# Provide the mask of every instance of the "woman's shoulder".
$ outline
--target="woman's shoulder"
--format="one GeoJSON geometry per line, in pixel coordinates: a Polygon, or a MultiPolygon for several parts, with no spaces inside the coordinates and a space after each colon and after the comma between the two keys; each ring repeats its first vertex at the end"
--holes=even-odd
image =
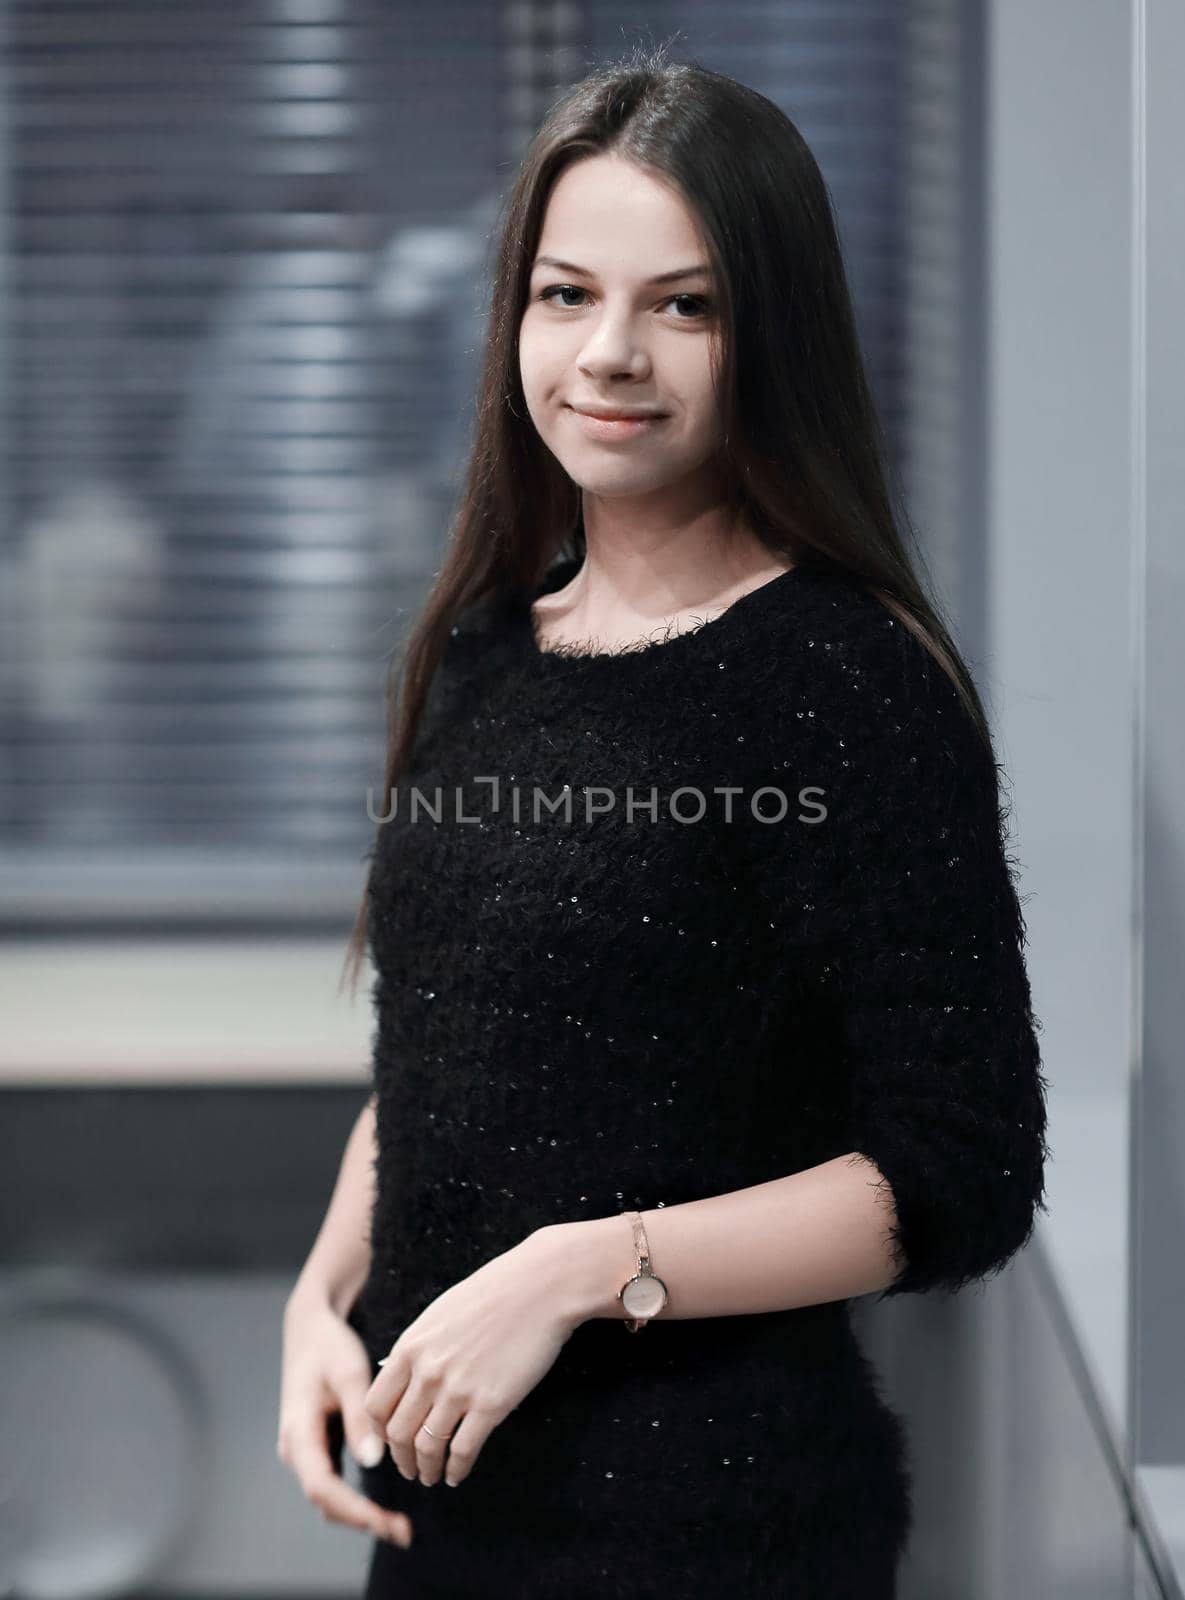
{"type": "Polygon", "coordinates": [[[463,606],[451,619],[430,676],[424,706],[417,730],[416,749],[417,757],[428,751],[438,735],[456,726],[459,718],[473,708],[490,680],[490,652],[504,635],[507,623],[499,606],[487,597],[463,606]]]}
{"type": "Polygon", "coordinates": [[[759,749],[781,748],[791,738],[799,747],[808,742],[815,757],[828,750],[850,770],[864,751],[900,752],[902,761],[920,768],[922,747],[939,758],[974,765],[990,756],[976,721],[950,672],[905,612],[897,612],[858,578],[841,572],[811,571],[769,620],[751,705],[759,749]]]}
{"type": "Polygon", "coordinates": [[[439,676],[447,682],[459,685],[483,682],[492,667],[492,656],[510,640],[521,625],[521,607],[497,592],[491,591],[463,605],[455,613],[448,627],[437,671],[439,676]]]}
{"type": "Polygon", "coordinates": [[[796,664],[817,669],[820,685],[836,689],[860,676],[879,683],[895,681],[901,691],[911,684],[920,689],[931,687],[931,667],[940,665],[911,622],[859,577],[836,569],[803,568],[797,586],[787,591],[788,603],[773,610],[773,660],[793,660],[796,664]]]}

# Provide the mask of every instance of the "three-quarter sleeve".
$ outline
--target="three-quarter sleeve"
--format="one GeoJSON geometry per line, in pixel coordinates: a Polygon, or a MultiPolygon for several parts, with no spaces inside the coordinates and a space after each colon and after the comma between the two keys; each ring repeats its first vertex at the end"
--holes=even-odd
{"type": "Polygon", "coordinates": [[[797,676],[782,704],[781,743],[808,794],[807,815],[827,807],[824,820],[757,829],[758,868],[783,929],[796,931],[814,957],[845,1075],[850,1149],[872,1161],[889,1190],[885,1237],[899,1274],[881,1296],[959,1288],[998,1271],[1029,1238],[1044,1196],[1046,1091],[1024,955],[1025,928],[1009,856],[999,770],[947,673],[903,624],[881,613],[862,613],[858,637],[814,641],[826,655],[825,671],[797,676]]]}

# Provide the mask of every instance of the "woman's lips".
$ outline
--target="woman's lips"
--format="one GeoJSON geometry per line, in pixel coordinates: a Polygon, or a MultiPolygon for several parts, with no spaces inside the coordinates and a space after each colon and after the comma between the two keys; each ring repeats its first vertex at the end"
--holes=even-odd
{"type": "Polygon", "coordinates": [[[624,441],[642,436],[668,418],[662,414],[639,418],[618,418],[610,419],[593,417],[569,407],[575,418],[589,436],[607,442],[624,441]]]}

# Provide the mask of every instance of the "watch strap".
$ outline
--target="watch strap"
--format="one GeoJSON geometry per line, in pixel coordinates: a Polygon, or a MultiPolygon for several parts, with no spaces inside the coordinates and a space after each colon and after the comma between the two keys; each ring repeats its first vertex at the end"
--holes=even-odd
{"type": "MultiPolygon", "coordinates": [[[[626,1287],[638,1276],[654,1276],[650,1269],[650,1256],[649,1245],[641,1213],[637,1211],[628,1212],[632,1227],[634,1248],[638,1264],[638,1270],[622,1287],[619,1295],[623,1294],[626,1287]]],[[[648,1317],[635,1318],[626,1316],[625,1323],[626,1330],[633,1333],[641,1332],[652,1318],[648,1317]]]]}

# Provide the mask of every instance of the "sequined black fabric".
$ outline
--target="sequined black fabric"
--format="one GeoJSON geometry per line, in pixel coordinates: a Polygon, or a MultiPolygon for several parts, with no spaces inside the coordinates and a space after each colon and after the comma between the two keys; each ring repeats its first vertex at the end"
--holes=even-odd
{"type": "MultiPolygon", "coordinates": [[[[897,1293],[956,1289],[991,1275],[1027,1240],[1044,1191],[1045,1099],[999,775],[947,677],[911,633],[848,577],[796,566],[698,627],[603,653],[541,649],[526,597],[468,612],[454,628],[394,819],[378,828],[370,878],[377,1152],[371,1275],[351,1315],[375,1362],[436,1295],[543,1224],[671,1205],[761,1182],[855,1151],[875,1162],[896,1204],[897,1293]]],[[[362,1476],[369,1493],[415,1520],[413,1549],[375,1546],[368,1596],[784,1596],[802,1600],[887,1597],[912,1520],[907,1436],[855,1340],[845,1302],[759,1316],[658,1321],[636,1337],[610,1319],[579,1326],[542,1383],[492,1434],[469,1477],[456,1488],[405,1482],[389,1460],[362,1476]]],[[[575,569],[562,563],[542,587],[557,588],[575,569]]]]}

